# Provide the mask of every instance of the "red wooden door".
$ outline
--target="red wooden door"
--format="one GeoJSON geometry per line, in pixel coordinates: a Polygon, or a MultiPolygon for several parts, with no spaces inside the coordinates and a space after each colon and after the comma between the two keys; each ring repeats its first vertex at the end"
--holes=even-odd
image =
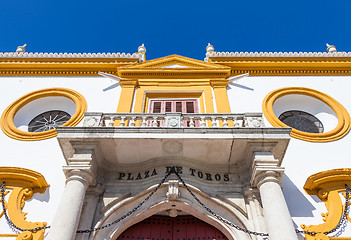
{"type": "MultiPolygon", "coordinates": [[[[177,112],[184,113],[197,113],[199,112],[197,99],[159,99],[155,100],[151,99],[149,105],[149,112],[152,113],[173,113],[177,112]]],[[[189,123],[189,121],[184,121],[183,123],[184,127],[188,127],[189,123]]],[[[161,121],[160,120],[159,125],[159,126],[163,126],[165,122],[161,121]]],[[[198,127],[199,124],[197,120],[194,124],[198,127]]]]}
{"type": "Polygon", "coordinates": [[[117,240],[228,240],[226,236],[214,227],[192,216],[180,216],[173,218],[165,216],[159,216],[155,215],[136,224],[129,228],[120,235],[117,240]]]}

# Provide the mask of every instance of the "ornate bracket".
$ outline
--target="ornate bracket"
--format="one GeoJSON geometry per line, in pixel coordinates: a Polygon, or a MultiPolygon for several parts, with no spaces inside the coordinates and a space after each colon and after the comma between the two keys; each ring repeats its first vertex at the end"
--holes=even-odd
{"type": "MultiPolygon", "coordinates": [[[[339,193],[345,191],[345,184],[351,186],[351,168],[346,168],[344,169],[337,169],[320,172],[310,176],[307,180],[304,186],[304,190],[310,195],[317,195],[320,200],[323,201],[328,211],[327,213],[322,214],[323,219],[324,223],[317,225],[311,225],[307,226],[302,223],[301,227],[304,231],[317,232],[319,233],[313,236],[306,234],[306,240],[320,240],[339,239],[336,237],[330,238],[322,233],[330,231],[335,228],[338,224],[343,213],[345,205],[344,207],[339,193]]],[[[347,219],[351,222],[350,216],[347,216],[347,219]]]]}
{"type": "MultiPolygon", "coordinates": [[[[12,167],[0,167],[0,179],[1,183],[5,181],[5,188],[9,190],[4,192],[10,193],[7,204],[5,201],[5,206],[9,217],[13,223],[18,227],[24,229],[31,229],[46,226],[46,222],[30,222],[26,221],[26,215],[28,214],[22,211],[27,200],[31,199],[34,193],[44,193],[49,185],[47,183],[43,176],[39,173],[28,169],[12,167]]],[[[19,240],[42,240],[44,237],[45,229],[34,232],[25,231],[18,235],[16,239],[19,240]]],[[[3,211],[0,215],[1,218],[3,215],[3,211]]]]}

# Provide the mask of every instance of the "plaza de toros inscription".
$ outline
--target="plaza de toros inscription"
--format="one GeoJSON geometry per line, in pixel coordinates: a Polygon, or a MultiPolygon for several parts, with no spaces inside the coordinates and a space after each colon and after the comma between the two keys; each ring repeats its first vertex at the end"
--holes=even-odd
{"type": "Polygon", "coordinates": [[[186,175],[197,178],[203,180],[210,181],[214,181],[218,182],[222,181],[227,182],[231,179],[229,179],[229,174],[220,173],[216,173],[198,170],[193,168],[184,168],[181,166],[165,166],[165,168],[164,169],[160,169],[154,168],[150,170],[143,171],[137,172],[119,172],[117,176],[116,175],[115,180],[128,181],[133,181],[140,180],[159,175],[164,175],[168,173],[174,169],[178,174],[182,175],[186,175]]]}

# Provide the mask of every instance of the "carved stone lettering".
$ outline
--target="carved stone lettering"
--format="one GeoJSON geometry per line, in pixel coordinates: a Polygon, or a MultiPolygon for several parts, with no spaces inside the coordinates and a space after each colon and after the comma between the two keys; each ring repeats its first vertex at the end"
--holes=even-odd
{"type": "MultiPolygon", "coordinates": [[[[182,166],[165,166],[165,172],[166,174],[172,172],[170,171],[174,171],[181,175],[182,174],[187,174],[193,177],[207,181],[218,181],[216,182],[225,181],[229,181],[229,174],[212,173],[200,171],[193,168],[188,168],[188,170],[184,172],[182,166]]],[[[158,171],[155,167],[154,169],[141,172],[131,173],[133,172],[119,172],[118,175],[113,178],[109,178],[113,181],[114,180],[125,180],[132,181],[145,179],[151,177],[156,176],[158,175],[158,171]]]]}

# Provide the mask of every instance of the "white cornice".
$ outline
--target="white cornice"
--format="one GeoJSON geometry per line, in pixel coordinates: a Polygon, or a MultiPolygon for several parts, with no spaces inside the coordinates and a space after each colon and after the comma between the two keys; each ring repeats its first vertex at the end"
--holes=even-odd
{"type": "Polygon", "coordinates": [[[17,53],[13,52],[5,53],[0,52],[0,58],[135,58],[140,60],[138,61],[143,61],[143,54],[135,53],[132,54],[128,53],[36,53],[29,52],[21,53],[17,53]]]}
{"type": "Polygon", "coordinates": [[[351,57],[351,52],[337,52],[333,53],[323,52],[208,52],[210,53],[206,53],[206,59],[213,57],[351,57]]]}

